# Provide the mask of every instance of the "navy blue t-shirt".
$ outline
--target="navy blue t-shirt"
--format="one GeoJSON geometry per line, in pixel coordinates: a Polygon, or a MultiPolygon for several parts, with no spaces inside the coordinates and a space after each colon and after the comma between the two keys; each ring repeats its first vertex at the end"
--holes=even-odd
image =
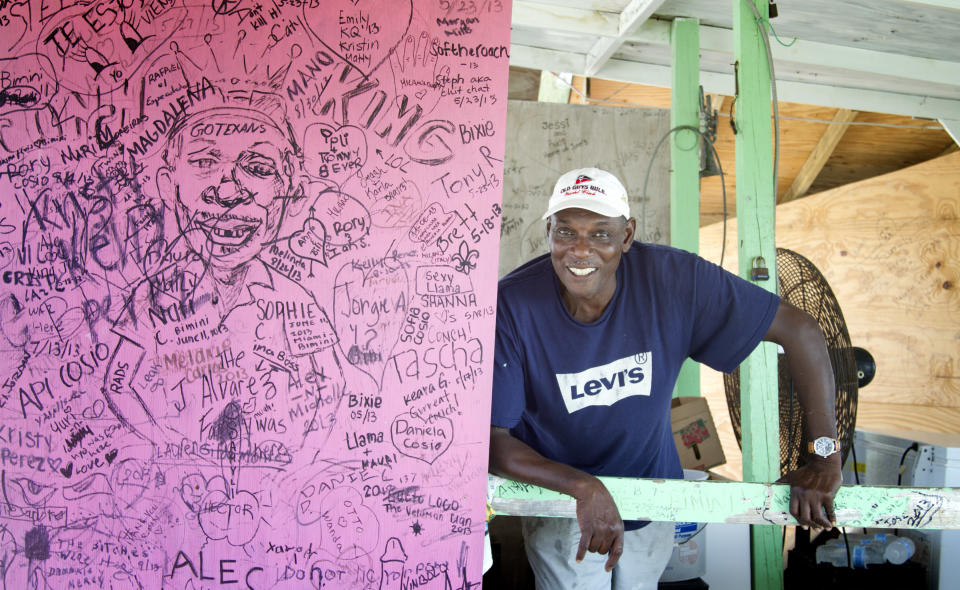
{"type": "Polygon", "coordinates": [[[504,427],[545,457],[599,476],[682,478],[682,471],[670,427],[669,415],[672,392],[682,363],[688,357],[724,372],[732,371],[753,350],[768,330],[778,307],[779,297],[691,253],[665,246],[634,242],[617,269],[617,286],[611,302],[597,321],[587,324],[574,319],[561,300],[559,282],[548,255],[540,256],[510,273],[499,282],[491,425],[504,427]]]}

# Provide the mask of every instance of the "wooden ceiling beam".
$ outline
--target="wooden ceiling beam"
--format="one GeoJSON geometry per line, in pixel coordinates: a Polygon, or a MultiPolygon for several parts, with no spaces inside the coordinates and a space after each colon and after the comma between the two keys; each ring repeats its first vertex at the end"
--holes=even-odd
{"type": "Polygon", "coordinates": [[[659,8],[665,0],[631,0],[621,13],[619,18],[618,35],[614,37],[605,37],[596,41],[586,56],[586,62],[585,73],[588,77],[594,75],[621,46],[629,36],[659,8]]]}
{"type": "Polygon", "coordinates": [[[827,125],[819,140],[798,172],[789,188],[778,201],[778,205],[804,196],[833,153],[850,124],[856,117],[857,111],[846,109],[838,109],[831,123],[827,125]]]}
{"type": "MultiPolygon", "coordinates": [[[[799,66],[816,72],[817,68],[826,68],[831,71],[845,70],[890,78],[902,79],[905,89],[911,80],[924,84],[955,85],[960,78],[960,63],[951,61],[909,56],[797,39],[790,47],[785,47],[771,39],[771,49],[775,62],[775,71],[789,71],[799,66]]],[[[524,0],[516,0],[514,4],[513,25],[542,30],[576,34],[599,38],[589,53],[582,57],[581,66],[572,73],[598,77],[608,59],[598,60],[597,47],[614,47],[610,55],[624,43],[632,42],[668,46],[670,42],[670,22],[651,19],[631,23],[635,30],[627,35],[620,35],[621,24],[612,13],[535,3],[524,0]]],[[[701,24],[699,32],[701,51],[733,56],[733,36],[729,29],[701,24]]]]}
{"type": "MultiPolygon", "coordinates": [[[[771,49],[777,68],[798,65],[852,70],[871,74],[909,79],[932,83],[954,84],[960,77],[960,63],[950,61],[910,56],[798,39],[786,48],[771,37],[771,49]]],[[[733,55],[733,39],[730,30],[720,27],[700,25],[701,51],[733,55]]],[[[649,20],[625,41],[663,45],[669,42],[669,21],[649,20]]]]}
{"type": "Polygon", "coordinates": [[[958,9],[960,6],[955,0],[901,0],[901,2],[908,4],[912,4],[924,6],[929,6],[941,8],[958,9]]]}
{"type": "Polygon", "coordinates": [[[611,37],[619,36],[620,21],[617,13],[597,11],[523,0],[513,1],[511,24],[536,29],[544,29],[590,36],[611,37]]]}
{"type": "MultiPolygon", "coordinates": [[[[781,80],[777,82],[778,96],[781,101],[918,117],[937,118],[960,121],[960,100],[942,98],[920,94],[907,94],[860,88],[781,80]]],[[[511,65],[531,68],[570,72],[582,74],[583,55],[570,52],[511,44],[511,65]]],[[[604,79],[665,87],[670,87],[670,70],[668,66],[616,59],[610,59],[595,77],[604,79]]],[[[725,73],[701,71],[701,82],[706,92],[731,95],[735,92],[732,73],[725,73]]]]}
{"type": "Polygon", "coordinates": [[[563,52],[555,50],[516,44],[512,43],[510,51],[510,65],[514,66],[559,72],[568,72],[582,74],[584,59],[584,55],[571,52],[563,52]]]}

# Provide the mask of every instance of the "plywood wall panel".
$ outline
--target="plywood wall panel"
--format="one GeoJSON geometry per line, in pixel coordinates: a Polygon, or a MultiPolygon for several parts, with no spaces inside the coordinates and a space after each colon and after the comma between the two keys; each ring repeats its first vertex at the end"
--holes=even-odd
{"type": "MultiPolygon", "coordinates": [[[[937,432],[960,432],[960,339],[960,292],[960,153],[955,153],[897,172],[858,182],[777,207],[777,245],[795,250],[812,261],[825,276],[840,303],[853,343],[869,350],[877,360],[877,374],[873,382],[862,390],[858,426],[911,428],[937,432]]],[[[702,389],[717,417],[725,412],[725,396],[720,375],[708,369],[702,369],[702,389]]],[[[701,253],[710,260],[719,261],[722,226],[716,224],[701,228],[701,253]]],[[[739,457],[727,416],[717,422],[730,470],[736,471],[739,457]]],[[[728,222],[725,268],[736,270],[736,220],[728,222]]]]}
{"type": "Polygon", "coordinates": [[[589,87],[589,97],[594,100],[601,101],[614,101],[626,107],[635,106],[669,108],[670,104],[671,90],[668,88],[640,85],[617,81],[605,80],[591,77],[589,87]]]}
{"type": "Polygon", "coordinates": [[[955,408],[920,407],[908,404],[888,404],[865,401],[858,409],[857,426],[867,430],[890,430],[947,433],[957,433],[960,422],[960,411],[955,408]]]}

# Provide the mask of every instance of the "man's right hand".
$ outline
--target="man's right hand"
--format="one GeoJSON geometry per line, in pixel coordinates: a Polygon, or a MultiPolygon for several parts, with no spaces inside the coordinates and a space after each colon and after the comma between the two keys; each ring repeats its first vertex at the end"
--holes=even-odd
{"type": "Polygon", "coordinates": [[[615,567],[623,552],[624,534],[623,522],[613,499],[606,487],[595,477],[585,483],[582,493],[579,489],[575,495],[577,502],[577,517],[581,532],[581,538],[576,557],[577,563],[581,562],[587,551],[609,555],[604,569],[609,572],[615,567]]]}
{"type": "Polygon", "coordinates": [[[579,563],[587,551],[609,555],[605,569],[609,572],[614,568],[623,552],[624,532],[623,523],[613,498],[600,480],[594,476],[573,467],[547,459],[525,443],[512,436],[506,427],[491,426],[489,468],[491,473],[564,493],[576,499],[578,523],[581,531],[581,538],[576,558],[579,563]]]}

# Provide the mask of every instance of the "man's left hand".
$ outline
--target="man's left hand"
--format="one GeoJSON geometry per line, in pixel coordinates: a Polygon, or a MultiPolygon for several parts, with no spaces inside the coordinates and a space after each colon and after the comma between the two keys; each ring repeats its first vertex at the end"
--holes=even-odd
{"type": "Polygon", "coordinates": [[[799,525],[805,527],[822,528],[828,530],[836,523],[833,503],[834,497],[842,482],[839,455],[825,459],[812,459],[805,465],[781,477],[777,482],[791,484],[790,512],[797,520],[799,525]]]}

